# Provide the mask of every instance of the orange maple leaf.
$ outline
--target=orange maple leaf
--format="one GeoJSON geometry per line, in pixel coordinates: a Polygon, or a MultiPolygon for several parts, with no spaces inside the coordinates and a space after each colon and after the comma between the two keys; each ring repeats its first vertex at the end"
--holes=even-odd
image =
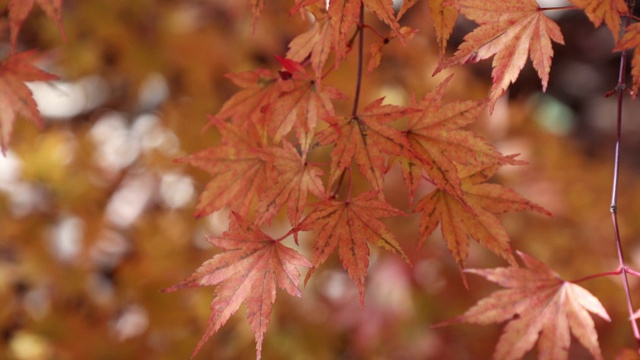
{"type": "Polygon", "coordinates": [[[260,128],[266,128],[265,109],[267,105],[280,95],[282,88],[282,79],[276,72],[265,69],[256,69],[258,70],[227,74],[225,76],[237,85],[243,89],[235,94],[225,102],[217,114],[211,118],[213,125],[214,120],[225,120],[229,119],[234,123],[240,126],[249,126],[249,124],[254,124],[260,128]]]}
{"type": "Polygon", "coordinates": [[[33,121],[40,126],[43,126],[41,117],[31,91],[24,82],[37,81],[49,81],[58,79],[58,77],[43,71],[33,65],[36,55],[36,51],[26,51],[13,54],[0,63],[0,145],[4,154],[10,140],[16,116],[20,116],[33,121]]]}
{"type": "Polygon", "coordinates": [[[298,138],[303,146],[303,153],[307,150],[316,127],[317,120],[336,115],[331,100],[345,98],[346,96],[336,89],[329,86],[323,86],[318,78],[312,78],[298,62],[277,56],[277,58],[286,70],[285,80],[282,81],[282,88],[280,96],[269,104],[265,109],[269,120],[267,124],[268,133],[275,143],[279,143],[283,137],[287,135],[292,128],[296,128],[298,138]]]}
{"type": "Polygon", "coordinates": [[[470,131],[461,128],[476,121],[485,110],[487,105],[486,101],[457,101],[442,105],[442,100],[446,87],[453,76],[449,76],[419,102],[412,96],[409,106],[423,111],[409,115],[409,124],[405,133],[414,150],[427,162],[422,162],[409,158],[401,160],[401,166],[411,202],[421,178],[423,169],[436,185],[458,199],[462,199],[462,192],[456,164],[486,164],[522,164],[511,157],[506,157],[501,154],[486,140],[470,131]]]}
{"type": "Polygon", "coordinates": [[[422,213],[419,226],[419,247],[429,237],[439,224],[443,236],[461,271],[465,266],[469,248],[469,239],[473,239],[488,249],[507,260],[512,265],[516,265],[509,243],[509,237],[501,223],[495,215],[506,212],[527,210],[534,211],[547,215],[551,215],[548,211],[524,198],[514,191],[498,184],[489,184],[483,183],[495,173],[500,165],[494,165],[488,167],[468,166],[458,170],[461,180],[461,187],[464,202],[445,191],[437,189],[423,197],[418,203],[414,210],[422,213]]]}
{"type": "Polygon", "coordinates": [[[439,47],[440,54],[444,54],[448,40],[454,28],[454,26],[458,16],[458,12],[453,6],[446,4],[446,0],[428,0],[428,4],[430,13],[434,26],[439,47]]]}
{"type": "Polygon", "coordinates": [[[334,45],[333,33],[334,29],[331,27],[327,11],[324,7],[315,6],[310,11],[314,16],[315,20],[312,26],[308,31],[297,36],[289,43],[289,49],[285,57],[301,63],[310,55],[311,66],[314,71],[317,78],[321,78],[324,66],[334,45]]]}
{"type": "Polygon", "coordinates": [[[233,124],[223,122],[212,117],[211,121],[217,126],[223,138],[221,145],[209,148],[177,160],[180,163],[186,163],[206,171],[212,176],[198,200],[195,216],[200,217],[221,209],[227,206],[244,216],[248,215],[253,201],[264,192],[268,184],[272,184],[275,173],[273,162],[273,154],[262,139],[255,126],[242,128],[233,124]]]}
{"type": "Polygon", "coordinates": [[[397,130],[386,124],[420,110],[394,105],[382,105],[384,98],[379,98],[368,105],[355,117],[337,117],[325,119],[331,126],[320,134],[319,142],[324,145],[334,142],[335,146],[331,153],[331,169],[329,177],[329,183],[332,187],[345,169],[349,168],[354,160],[359,167],[360,171],[367,179],[375,191],[382,197],[383,181],[383,172],[385,168],[385,158],[384,153],[392,155],[403,156],[410,158],[417,156],[405,136],[397,130]]]}
{"type": "Polygon", "coordinates": [[[162,291],[170,292],[183,288],[219,285],[214,292],[214,299],[211,304],[212,312],[205,333],[193,353],[192,358],[198,353],[206,341],[223,326],[244,301],[247,308],[247,317],[256,340],[257,359],[260,359],[263,340],[270,318],[272,307],[276,297],[276,288],[279,287],[293,296],[300,296],[298,285],[301,276],[296,266],[311,267],[311,263],[303,256],[296,251],[271,238],[238,214],[231,213],[229,229],[219,237],[206,237],[210,243],[225,250],[204,263],[190,276],[178,284],[162,291]]]}
{"type": "Polygon", "coordinates": [[[283,206],[287,204],[288,217],[293,227],[297,226],[302,216],[309,192],[319,198],[324,198],[324,187],[320,176],[324,174],[321,169],[307,163],[306,156],[302,156],[288,141],[283,140],[283,148],[273,148],[274,166],[278,173],[277,181],[267,189],[265,193],[261,194],[259,203],[256,212],[257,216],[256,223],[260,224],[270,219],[283,206]]]}
{"type": "Polygon", "coordinates": [[[590,312],[610,322],[608,314],[598,299],[585,289],[573,283],[563,280],[550,268],[540,261],[521,252],[517,252],[527,268],[468,269],[464,271],[480,275],[508,289],[497,291],[479,302],[459,317],[435,325],[440,326],[463,322],[481,324],[489,324],[510,321],[505,327],[494,352],[494,359],[520,359],[538,342],[538,359],[567,360],[572,333],[589,352],[597,359],[602,359],[594,324],[590,312]]]}
{"type": "Polygon", "coordinates": [[[330,1],[328,10],[329,22],[331,29],[331,35],[333,39],[333,45],[335,52],[336,63],[345,58],[350,47],[348,43],[353,26],[357,24],[359,20],[359,15],[361,3],[361,0],[333,0],[335,1],[330,1]]]}
{"type": "Polygon", "coordinates": [[[441,60],[433,74],[454,65],[478,61],[494,56],[492,73],[493,83],[490,93],[492,103],[505,92],[509,85],[515,81],[525,64],[528,53],[542,82],[543,92],[547,87],[553,52],[551,40],[564,45],[564,40],[560,29],[556,23],[545,15],[534,0],[507,0],[501,1],[469,0],[458,0],[454,2],[464,16],[478,23],[480,26],[464,37],[464,41],[460,46],[452,58],[441,60]]]}
{"type": "Polygon", "coordinates": [[[624,0],[569,0],[576,6],[584,10],[586,15],[595,26],[598,27],[604,22],[611,32],[615,40],[619,39],[620,31],[621,15],[626,15],[628,12],[628,8],[624,0]]]}
{"type": "Polygon", "coordinates": [[[36,2],[43,10],[44,10],[48,17],[55,21],[61,34],[64,38],[64,32],[61,21],[61,16],[62,0],[12,0],[8,3],[10,31],[11,35],[10,36],[12,51],[15,51],[17,44],[17,37],[21,27],[36,2]]]}
{"type": "Polygon", "coordinates": [[[614,51],[622,51],[622,50],[634,48],[634,54],[632,60],[632,67],[631,74],[633,79],[632,92],[634,98],[637,98],[640,85],[640,53],[639,49],[640,45],[640,23],[636,23],[627,27],[623,36],[617,43],[613,50],[614,51]]]}
{"type": "Polygon", "coordinates": [[[409,261],[394,236],[378,218],[405,215],[402,211],[396,209],[384,201],[378,200],[376,192],[366,192],[346,201],[326,200],[320,203],[299,225],[298,230],[317,230],[318,234],[315,242],[312,262],[314,267],[307,275],[305,282],[308,280],[313,270],[326,261],[337,246],[341,262],[356,285],[360,296],[360,302],[364,305],[365,285],[366,276],[369,263],[369,254],[368,241],[384,249],[400,255],[408,262],[409,261]]]}

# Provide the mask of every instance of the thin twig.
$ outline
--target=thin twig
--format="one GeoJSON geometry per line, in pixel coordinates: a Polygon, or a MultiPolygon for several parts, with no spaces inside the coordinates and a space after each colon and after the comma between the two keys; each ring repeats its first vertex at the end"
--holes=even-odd
{"type": "Polygon", "coordinates": [[[363,25],[364,23],[364,6],[361,2],[360,9],[359,31],[358,34],[358,60],[357,73],[356,86],[353,107],[352,112],[352,116],[354,119],[357,115],[361,88],[363,68],[363,59],[364,37],[363,25]]]}
{"type": "MultiPolygon", "coordinates": [[[[616,140],[614,160],[614,169],[610,210],[611,214],[618,258],[626,299],[628,311],[630,315],[632,330],[638,346],[640,347],[640,332],[638,328],[637,321],[633,318],[634,310],[627,273],[628,269],[625,262],[624,254],[619,230],[618,219],[618,207],[617,203],[618,193],[619,176],[620,158],[622,117],[623,103],[625,88],[625,77],[627,64],[628,50],[623,50],[621,54],[619,70],[618,82],[616,86],[617,98],[616,135],[616,140]]],[[[635,1],[631,0],[629,4],[629,13],[633,13],[633,9],[635,1]]],[[[631,18],[627,15],[625,23],[625,29],[631,22],[631,18]]]]}
{"type": "Polygon", "coordinates": [[[597,278],[608,276],[619,275],[622,273],[623,269],[622,266],[615,271],[611,271],[595,274],[569,281],[569,282],[574,283],[578,283],[586,281],[597,278]]]}

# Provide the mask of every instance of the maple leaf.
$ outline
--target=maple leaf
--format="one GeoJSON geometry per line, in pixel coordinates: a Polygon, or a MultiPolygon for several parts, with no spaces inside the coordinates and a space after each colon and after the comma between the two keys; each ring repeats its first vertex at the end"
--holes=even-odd
{"type": "Polygon", "coordinates": [[[440,54],[444,54],[448,40],[452,32],[458,16],[458,11],[452,6],[446,4],[446,0],[428,0],[428,4],[430,13],[434,26],[439,47],[440,54]]]}
{"type": "Polygon", "coordinates": [[[307,275],[305,282],[308,280],[313,270],[326,261],[337,246],[341,262],[356,285],[360,296],[360,303],[364,304],[364,292],[367,269],[369,264],[369,249],[367,243],[372,243],[382,248],[402,256],[405,261],[409,261],[394,236],[378,218],[405,215],[402,211],[396,209],[384,201],[378,200],[376,192],[366,192],[346,201],[326,200],[320,203],[299,225],[298,230],[314,230],[318,231],[312,260],[313,268],[307,275]]]}
{"type": "Polygon", "coordinates": [[[529,55],[542,83],[543,92],[547,87],[553,52],[551,40],[564,45],[564,40],[560,29],[556,23],[545,15],[534,0],[508,0],[491,2],[483,0],[456,0],[460,12],[466,17],[478,23],[480,26],[464,37],[464,41],[451,58],[440,61],[433,75],[444,69],[454,65],[475,62],[494,56],[492,76],[493,83],[490,93],[492,103],[505,92],[509,85],[516,80],[529,55]]]}
{"type": "Polygon", "coordinates": [[[610,322],[609,316],[599,300],[585,289],[573,283],[563,280],[550,268],[540,261],[521,252],[517,252],[527,268],[468,269],[464,271],[482,276],[508,289],[495,292],[481,300],[461,316],[435,325],[440,326],[463,322],[481,324],[499,323],[509,320],[503,331],[494,353],[494,359],[519,359],[538,342],[538,359],[567,360],[571,332],[596,359],[602,359],[593,320],[588,312],[590,312],[610,322]]]}
{"type": "Polygon", "coordinates": [[[297,226],[302,216],[309,192],[320,198],[324,198],[324,188],[320,176],[324,174],[321,169],[307,163],[306,159],[290,143],[285,140],[282,148],[273,148],[274,166],[279,174],[276,183],[268,188],[261,196],[256,212],[257,216],[256,223],[260,224],[270,219],[283,205],[287,203],[288,216],[293,227],[297,226]]]}
{"type": "Polygon", "coordinates": [[[282,91],[279,97],[270,103],[265,109],[269,118],[267,128],[275,143],[279,143],[283,137],[287,135],[293,127],[297,130],[298,137],[303,145],[304,151],[306,152],[314,133],[318,119],[334,116],[335,112],[331,100],[347,97],[333,87],[323,86],[317,78],[313,78],[307,74],[304,68],[296,61],[276,56],[288,73],[287,79],[282,82],[282,91]]]}
{"type": "Polygon", "coordinates": [[[409,191],[409,195],[411,202],[422,176],[423,168],[436,185],[459,199],[463,198],[456,164],[522,164],[511,157],[506,157],[499,153],[489,142],[470,131],[460,129],[476,121],[485,110],[487,105],[486,101],[457,101],[442,105],[442,98],[452,75],[450,75],[419,102],[412,96],[409,106],[422,111],[409,115],[409,124],[405,133],[407,138],[415,151],[419,153],[426,162],[417,161],[409,158],[401,161],[403,175],[409,191]]]}
{"type": "Polygon", "coordinates": [[[260,359],[263,340],[270,318],[272,307],[276,297],[277,286],[294,296],[301,296],[298,287],[300,276],[297,266],[311,267],[311,263],[303,256],[296,251],[271,238],[238,214],[231,213],[229,229],[219,237],[207,237],[208,241],[213,245],[221,248],[225,251],[205,262],[190,276],[178,284],[162,291],[169,292],[184,288],[218,285],[214,292],[214,299],[211,304],[212,312],[205,333],[193,353],[192,358],[198,353],[206,341],[223,326],[244,301],[247,308],[247,317],[256,341],[257,359],[260,359]]]}
{"type": "Polygon", "coordinates": [[[35,51],[24,51],[26,52],[14,53],[0,63],[0,145],[4,154],[10,140],[16,116],[20,116],[33,121],[40,126],[43,126],[41,117],[31,91],[24,82],[39,81],[49,81],[58,79],[58,77],[43,71],[34,66],[33,63],[37,55],[35,51]]]}
{"type": "Polygon", "coordinates": [[[61,21],[61,16],[62,0],[11,0],[8,5],[10,29],[10,38],[12,51],[15,51],[17,44],[17,37],[21,27],[36,2],[43,10],[44,10],[48,17],[55,21],[61,34],[64,38],[64,32],[61,21]]]}
{"type": "Polygon", "coordinates": [[[632,67],[631,74],[633,79],[632,92],[634,98],[637,98],[638,94],[638,90],[640,87],[640,51],[637,49],[640,45],[640,23],[636,23],[627,27],[623,36],[617,43],[613,50],[614,51],[622,51],[622,50],[634,48],[634,54],[632,60],[632,67]]]}
{"type": "Polygon", "coordinates": [[[212,120],[211,125],[216,121],[229,119],[234,123],[243,126],[250,126],[250,124],[254,124],[260,128],[266,127],[265,107],[276,98],[279,96],[282,89],[282,79],[277,73],[266,69],[256,69],[258,70],[227,74],[224,76],[228,78],[235,84],[243,89],[235,94],[225,102],[217,114],[211,118],[212,120]]]}
{"type": "Polygon", "coordinates": [[[587,16],[594,26],[599,27],[604,22],[611,32],[616,42],[619,37],[620,31],[621,15],[626,15],[628,12],[628,8],[624,0],[569,0],[579,8],[584,10],[587,16]]]}
{"type": "Polygon", "coordinates": [[[328,183],[332,186],[340,178],[343,171],[351,166],[353,160],[357,163],[361,172],[371,184],[372,188],[382,196],[383,182],[382,176],[385,165],[385,158],[383,153],[411,158],[417,156],[405,136],[395,129],[386,124],[420,110],[394,105],[382,104],[384,98],[379,98],[368,105],[356,117],[337,117],[325,119],[331,126],[321,133],[319,141],[323,146],[333,142],[335,146],[331,153],[331,169],[328,183]]]}
{"type": "Polygon", "coordinates": [[[297,36],[289,43],[289,49],[285,57],[301,63],[310,55],[311,66],[314,71],[317,78],[321,77],[324,66],[334,45],[333,33],[334,29],[330,25],[329,18],[327,15],[327,10],[323,8],[315,7],[311,11],[315,18],[313,25],[308,31],[297,36]]]}
{"type": "Polygon", "coordinates": [[[329,22],[331,28],[336,60],[338,62],[345,57],[349,49],[349,44],[348,44],[350,33],[354,25],[358,24],[361,2],[361,0],[335,0],[330,1],[328,10],[329,22]]]}
{"type": "Polygon", "coordinates": [[[475,167],[471,166],[462,171],[461,174],[466,180],[463,188],[465,197],[474,207],[482,208],[493,214],[500,214],[508,212],[523,211],[534,211],[547,216],[553,216],[550,212],[542,207],[526,199],[513,190],[499,184],[491,183],[484,183],[496,173],[500,166],[499,164],[486,167],[478,166],[475,167]]]}
{"type": "Polygon", "coordinates": [[[200,196],[196,208],[195,216],[200,217],[229,206],[232,210],[237,211],[243,216],[247,216],[253,200],[263,193],[267,185],[273,183],[274,173],[272,152],[261,139],[254,126],[252,132],[235,125],[211,118],[212,122],[217,126],[223,138],[221,145],[209,148],[177,160],[177,162],[189,164],[208,172],[212,177],[205,189],[200,196]]]}
{"type": "Polygon", "coordinates": [[[443,236],[461,271],[465,266],[469,248],[469,238],[473,239],[488,249],[507,260],[512,265],[516,265],[509,243],[509,237],[501,223],[494,214],[498,214],[506,212],[527,210],[534,211],[547,215],[551,215],[548,211],[524,198],[514,191],[498,184],[489,184],[483,183],[497,171],[499,164],[487,167],[471,166],[459,170],[463,195],[463,202],[446,191],[437,189],[425,196],[419,201],[414,210],[422,213],[419,226],[419,247],[429,237],[439,224],[443,236]]]}

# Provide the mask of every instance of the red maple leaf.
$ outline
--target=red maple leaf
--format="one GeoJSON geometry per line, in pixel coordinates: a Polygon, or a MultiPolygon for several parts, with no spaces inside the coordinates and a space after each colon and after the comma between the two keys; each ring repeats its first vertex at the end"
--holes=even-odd
{"type": "Polygon", "coordinates": [[[62,0],[12,0],[8,3],[11,45],[12,50],[15,50],[17,45],[17,37],[24,21],[32,9],[34,4],[36,3],[44,10],[48,17],[55,21],[61,34],[64,38],[64,32],[61,21],[61,16],[62,0]]]}
{"type": "MultiPolygon", "coordinates": [[[[312,262],[314,269],[326,261],[337,246],[339,256],[344,268],[355,283],[360,295],[360,303],[364,304],[364,292],[366,276],[369,263],[369,252],[368,243],[372,243],[384,249],[400,255],[409,263],[407,258],[394,236],[378,218],[383,217],[406,215],[401,211],[396,209],[384,201],[378,200],[376,192],[366,192],[346,201],[326,200],[318,205],[299,225],[298,230],[317,230],[318,234],[315,242],[312,262]]],[[[305,281],[309,279],[313,271],[309,271],[305,281]]]]}
{"type": "Polygon", "coordinates": [[[422,110],[409,116],[409,124],[405,135],[415,150],[427,162],[422,162],[409,158],[401,160],[402,171],[409,191],[410,200],[412,200],[424,170],[436,185],[458,199],[462,199],[461,185],[456,164],[470,165],[513,164],[522,164],[511,157],[506,157],[499,153],[489,142],[470,131],[461,128],[476,121],[485,110],[487,105],[487,101],[457,101],[442,105],[442,100],[446,87],[453,76],[449,76],[419,102],[413,96],[410,102],[410,107],[422,110]]]}
{"type": "Polygon", "coordinates": [[[20,116],[33,121],[40,126],[43,126],[41,117],[31,91],[25,84],[25,82],[36,81],[47,81],[56,80],[58,77],[43,71],[34,66],[33,62],[37,56],[35,51],[26,51],[13,54],[0,63],[0,145],[4,154],[10,140],[16,116],[20,116]]]}
{"type": "Polygon", "coordinates": [[[348,43],[353,27],[358,23],[361,3],[361,0],[334,0],[329,3],[328,13],[330,26],[332,30],[333,45],[337,62],[346,57],[346,55],[350,47],[348,43]]]}
{"type": "Polygon", "coordinates": [[[286,204],[289,219],[293,227],[298,225],[303,213],[309,193],[324,199],[324,187],[320,176],[324,174],[321,169],[307,163],[306,156],[301,155],[288,141],[283,140],[283,148],[273,148],[274,167],[278,173],[277,181],[262,194],[256,211],[257,216],[256,223],[260,224],[268,220],[274,215],[286,204]]]}
{"type": "Polygon", "coordinates": [[[333,29],[330,24],[326,8],[319,6],[313,6],[310,10],[315,19],[312,26],[308,31],[297,36],[289,43],[289,48],[286,57],[300,63],[310,56],[311,66],[317,78],[321,77],[325,65],[334,46],[333,29]]]}
{"type": "Polygon", "coordinates": [[[283,137],[287,135],[292,128],[296,128],[298,138],[303,146],[303,151],[306,152],[309,146],[319,119],[322,119],[336,115],[331,100],[347,97],[333,87],[323,86],[318,78],[312,78],[299,63],[292,60],[276,56],[287,72],[286,79],[282,81],[280,96],[269,104],[265,110],[269,119],[267,127],[268,133],[275,143],[279,143],[283,137]]]}
{"type": "Polygon", "coordinates": [[[401,156],[412,158],[418,155],[412,150],[408,140],[402,133],[387,124],[420,110],[394,105],[382,105],[384,98],[379,98],[368,105],[356,117],[339,117],[326,119],[331,126],[320,134],[320,143],[324,145],[334,143],[335,147],[331,153],[331,169],[329,177],[329,183],[331,187],[340,178],[343,171],[351,166],[352,160],[358,164],[360,171],[367,179],[375,191],[382,195],[383,183],[382,175],[385,168],[385,154],[401,156]]]}
{"type": "Polygon", "coordinates": [[[465,267],[468,255],[470,239],[473,239],[488,249],[507,260],[511,265],[516,265],[509,243],[509,237],[501,223],[495,215],[506,212],[527,210],[534,211],[547,215],[551,215],[548,211],[524,198],[512,190],[498,184],[483,183],[494,174],[499,167],[495,165],[486,168],[470,166],[459,169],[464,203],[444,190],[437,189],[423,197],[415,207],[415,211],[422,212],[419,234],[419,246],[426,240],[439,225],[444,239],[449,249],[461,270],[465,267]]]}
{"type": "Polygon", "coordinates": [[[440,326],[463,322],[481,324],[488,324],[510,321],[505,327],[494,352],[494,359],[520,359],[538,342],[538,359],[567,360],[572,333],[589,352],[597,359],[602,359],[594,324],[589,312],[597,315],[610,322],[608,314],[597,298],[583,288],[573,283],[563,280],[550,268],[540,261],[521,252],[517,252],[527,268],[468,269],[464,271],[482,276],[508,289],[495,292],[481,300],[461,316],[435,325],[440,326]]]}
{"type": "Polygon", "coordinates": [[[237,85],[243,89],[235,94],[225,102],[217,114],[211,118],[213,124],[214,120],[230,120],[234,123],[243,127],[253,124],[263,131],[266,131],[266,122],[265,109],[267,105],[280,95],[282,88],[282,79],[276,72],[265,69],[256,69],[258,70],[227,74],[225,76],[237,85]]]}
{"type": "Polygon", "coordinates": [[[452,58],[441,60],[434,74],[453,65],[475,62],[494,56],[492,73],[493,83],[490,94],[490,98],[493,102],[504,93],[508,86],[516,80],[526,61],[529,54],[542,82],[543,91],[546,90],[553,53],[551,40],[563,44],[564,40],[561,31],[557,24],[542,12],[535,0],[508,0],[491,2],[483,0],[456,0],[455,4],[464,16],[478,23],[480,26],[464,37],[464,41],[460,46],[452,58]]]}
{"type": "Polygon", "coordinates": [[[231,213],[229,229],[219,237],[207,237],[208,242],[225,250],[204,263],[190,276],[178,284],[162,291],[170,292],[183,288],[197,287],[218,285],[214,292],[214,297],[211,307],[212,313],[205,333],[193,353],[192,358],[198,353],[206,341],[223,326],[244,301],[247,308],[247,317],[255,337],[257,357],[260,360],[263,340],[270,318],[272,307],[276,297],[277,286],[294,296],[300,296],[298,285],[301,276],[296,266],[310,267],[311,263],[303,256],[296,251],[271,238],[238,214],[231,213]]]}
{"type": "Polygon", "coordinates": [[[244,216],[248,215],[252,204],[273,180],[275,173],[273,165],[273,154],[261,137],[257,128],[253,126],[242,128],[233,124],[226,123],[214,118],[210,120],[217,126],[223,138],[221,145],[209,148],[177,160],[178,162],[192,165],[208,172],[212,178],[200,196],[196,208],[195,216],[204,216],[227,206],[244,216]]]}

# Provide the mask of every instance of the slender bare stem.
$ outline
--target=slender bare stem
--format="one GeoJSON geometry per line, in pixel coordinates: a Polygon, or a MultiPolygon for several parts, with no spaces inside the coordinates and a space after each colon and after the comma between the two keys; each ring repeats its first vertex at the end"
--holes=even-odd
{"type": "Polygon", "coordinates": [[[364,33],[363,29],[364,23],[364,6],[361,2],[360,9],[360,14],[358,36],[358,58],[357,73],[356,86],[353,107],[352,112],[352,116],[354,119],[357,115],[361,88],[363,68],[363,59],[364,37],[364,33]]]}
{"type": "MultiPolygon", "coordinates": [[[[351,116],[353,121],[358,121],[357,117],[359,104],[362,81],[363,66],[364,30],[363,32],[364,22],[364,5],[361,3],[360,10],[359,21],[357,33],[358,39],[358,53],[357,66],[356,85],[353,106],[351,116]]],[[[339,190],[342,182],[344,180],[346,169],[341,172],[340,178],[331,198],[335,197],[339,190]]],[[[350,199],[351,193],[351,170],[349,167],[349,188],[348,199],[350,199]]]]}
{"type": "MultiPolygon", "coordinates": [[[[640,332],[638,328],[637,322],[633,317],[634,310],[627,273],[628,269],[625,262],[624,253],[620,236],[618,221],[618,207],[617,203],[618,193],[619,176],[620,158],[622,118],[623,102],[625,90],[625,78],[627,63],[628,51],[624,50],[621,54],[618,81],[616,88],[617,98],[616,137],[616,141],[614,159],[614,169],[610,210],[613,225],[616,247],[627,304],[628,311],[630,316],[633,333],[639,348],[640,346],[640,332]]],[[[633,13],[634,0],[629,3],[629,12],[633,13]]],[[[625,28],[631,23],[631,17],[626,17],[625,28]]]]}
{"type": "Polygon", "coordinates": [[[608,276],[619,275],[622,273],[623,269],[622,266],[615,271],[611,271],[595,274],[569,281],[569,282],[574,283],[578,283],[597,278],[608,276]]]}
{"type": "Polygon", "coordinates": [[[388,40],[386,36],[383,35],[375,29],[367,24],[365,24],[361,22],[359,25],[360,27],[369,29],[381,39],[384,40],[388,40]]]}
{"type": "Polygon", "coordinates": [[[627,268],[627,273],[634,276],[639,277],[640,277],[640,272],[633,270],[634,269],[627,268]]]}

